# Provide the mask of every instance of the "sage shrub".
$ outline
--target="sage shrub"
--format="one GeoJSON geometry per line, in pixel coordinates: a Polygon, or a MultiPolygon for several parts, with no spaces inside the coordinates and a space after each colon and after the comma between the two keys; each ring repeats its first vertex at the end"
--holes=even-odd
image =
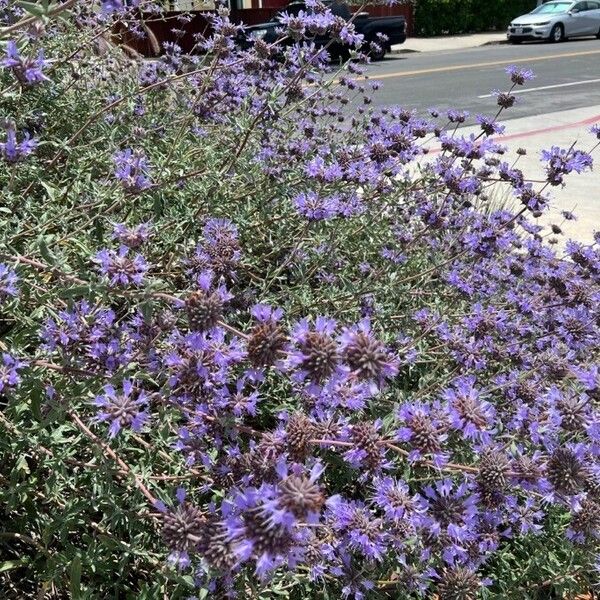
{"type": "MultiPolygon", "coordinates": [[[[195,52],[184,56],[176,43],[165,44],[161,58],[147,60],[113,38],[114,30],[149,36],[141,15],[161,8],[137,2],[2,2],[0,202],[0,583],[5,598],[436,598],[450,600],[546,598],[589,591],[598,585],[598,536],[600,529],[600,236],[590,245],[561,239],[560,222],[547,229],[538,221],[569,174],[589,171],[600,128],[592,127],[587,144],[541,149],[547,180],[530,182],[501,144],[502,116],[517,101],[513,91],[535,77],[528,69],[508,67],[506,91],[498,93],[487,117],[453,110],[422,115],[399,107],[373,107],[379,84],[364,75],[363,54],[337,69],[313,37],[329,32],[332,42],[361,48],[362,37],[317,0],[309,1],[307,13],[282,19],[280,43],[269,45],[257,38],[244,52],[235,43],[243,28],[231,22],[225,7],[210,15],[212,32],[197,36],[195,52]],[[459,126],[475,122],[480,133],[463,135],[459,126]]],[[[175,36],[185,14],[172,21],[175,36]]]]}

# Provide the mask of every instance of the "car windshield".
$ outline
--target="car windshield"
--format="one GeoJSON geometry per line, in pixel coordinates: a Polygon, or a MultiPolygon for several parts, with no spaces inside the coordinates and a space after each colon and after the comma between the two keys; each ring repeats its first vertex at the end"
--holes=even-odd
{"type": "Polygon", "coordinates": [[[544,4],[531,11],[531,14],[545,14],[562,13],[567,11],[571,6],[573,2],[552,2],[550,3],[544,4]]]}

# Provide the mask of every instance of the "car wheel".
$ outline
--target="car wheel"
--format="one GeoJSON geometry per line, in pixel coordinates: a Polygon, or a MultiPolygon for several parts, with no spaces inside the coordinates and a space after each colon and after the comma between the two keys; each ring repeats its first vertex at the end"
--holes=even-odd
{"type": "Polygon", "coordinates": [[[556,24],[552,29],[550,35],[550,41],[554,43],[559,43],[563,41],[564,37],[564,30],[562,24],[556,24]]]}
{"type": "Polygon", "coordinates": [[[514,39],[510,39],[510,43],[515,45],[523,43],[522,42],[522,40],[514,39]]]}

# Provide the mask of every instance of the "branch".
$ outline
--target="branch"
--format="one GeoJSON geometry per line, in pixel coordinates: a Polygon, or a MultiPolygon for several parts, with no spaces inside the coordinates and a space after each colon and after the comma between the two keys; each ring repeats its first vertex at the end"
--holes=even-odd
{"type": "Polygon", "coordinates": [[[53,17],[61,13],[66,11],[75,5],[79,0],[67,0],[66,2],[48,11],[46,14],[38,16],[34,15],[24,18],[10,26],[4,28],[0,30],[0,38],[3,38],[12,33],[24,27],[26,27],[45,17],[53,17]]]}
{"type": "Polygon", "coordinates": [[[148,489],[141,480],[137,474],[133,472],[129,466],[119,457],[109,445],[97,436],[84,424],[76,413],[68,410],[67,414],[79,429],[83,433],[96,444],[109,456],[117,463],[122,470],[133,478],[136,486],[141,493],[145,496],[152,506],[156,505],[157,499],[148,489]]]}

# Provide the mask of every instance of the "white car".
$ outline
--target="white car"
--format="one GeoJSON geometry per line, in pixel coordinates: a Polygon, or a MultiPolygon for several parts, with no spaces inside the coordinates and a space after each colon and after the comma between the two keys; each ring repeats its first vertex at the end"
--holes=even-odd
{"type": "Polygon", "coordinates": [[[528,40],[549,40],[553,42],[559,42],[567,38],[585,36],[595,36],[600,39],[600,0],[568,1],[555,0],[541,5],[528,14],[518,17],[510,23],[507,33],[508,40],[512,43],[518,43],[528,40]]]}

